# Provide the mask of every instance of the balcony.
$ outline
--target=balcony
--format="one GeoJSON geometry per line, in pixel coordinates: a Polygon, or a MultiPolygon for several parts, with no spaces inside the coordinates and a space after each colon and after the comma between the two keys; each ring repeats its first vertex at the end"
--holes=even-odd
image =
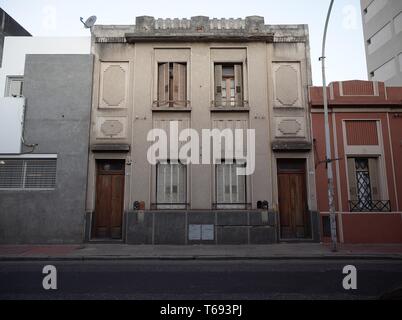
{"type": "Polygon", "coordinates": [[[152,105],[152,110],[155,111],[191,111],[191,102],[188,100],[181,101],[177,100],[171,100],[167,101],[155,100],[152,105]]]}
{"type": "Polygon", "coordinates": [[[389,200],[376,200],[374,201],[349,201],[350,211],[351,212],[391,212],[391,204],[389,200]]]}
{"type": "Polygon", "coordinates": [[[249,102],[250,101],[246,100],[239,101],[232,99],[233,100],[212,101],[211,104],[211,111],[219,112],[222,111],[234,111],[247,112],[250,110],[249,106],[249,102]]]}

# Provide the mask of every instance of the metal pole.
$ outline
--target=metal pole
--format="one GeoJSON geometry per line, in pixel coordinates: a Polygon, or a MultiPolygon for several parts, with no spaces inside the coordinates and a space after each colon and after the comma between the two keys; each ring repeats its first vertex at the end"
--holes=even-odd
{"type": "Polygon", "coordinates": [[[332,163],[332,157],[330,137],[329,118],[328,105],[327,90],[325,68],[325,57],[326,42],[328,26],[334,2],[334,0],[331,0],[326,20],[323,38],[322,51],[322,56],[320,59],[322,63],[323,94],[324,106],[325,135],[326,145],[326,160],[328,183],[328,197],[330,216],[331,235],[332,245],[332,251],[335,252],[337,251],[337,237],[336,214],[334,198],[334,183],[332,163]]]}

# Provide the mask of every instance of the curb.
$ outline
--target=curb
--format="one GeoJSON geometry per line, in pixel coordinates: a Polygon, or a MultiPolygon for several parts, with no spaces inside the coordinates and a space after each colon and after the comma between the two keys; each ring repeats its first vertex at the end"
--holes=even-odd
{"type": "Polygon", "coordinates": [[[268,261],[291,260],[301,260],[305,261],[312,260],[327,260],[331,261],[342,260],[366,260],[370,261],[381,260],[389,260],[402,261],[402,255],[329,255],[307,256],[225,256],[199,256],[195,255],[193,256],[63,256],[4,256],[0,257],[0,262],[12,262],[61,261],[141,261],[219,261],[268,261]]]}

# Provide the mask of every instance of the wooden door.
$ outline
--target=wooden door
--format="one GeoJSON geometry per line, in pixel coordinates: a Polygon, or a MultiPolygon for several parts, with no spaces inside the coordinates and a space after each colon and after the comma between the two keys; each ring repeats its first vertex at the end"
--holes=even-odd
{"type": "Polygon", "coordinates": [[[281,239],[302,239],[310,236],[309,233],[309,225],[307,217],[306,181],[305,164],[304,160],[294,159],[296,160],[282,160],[278,161],[278,188],[280,223],[281,239]]]}
{"type": "Polygon", "coordinates": [[[96,199],[94,237],[98,239],[122,239],[122,222],[124,202],[125,161],[121,160],[103,160],[97,163],[96,199]]]}

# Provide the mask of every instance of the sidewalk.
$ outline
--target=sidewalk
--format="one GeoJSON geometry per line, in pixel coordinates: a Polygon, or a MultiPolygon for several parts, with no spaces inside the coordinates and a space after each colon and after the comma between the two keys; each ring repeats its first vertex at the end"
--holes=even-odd
{"type": "Polygon", "coordinates": [[[328,245],[303,243],[301,244],[283,244],[246,246],[242,245],[228,246],[137,246],[122,244],[95,244],[73,245],[0,245],[0,261],[27,261],[60,260],[64,261],[105,260],[257,260],[322,259],[336,260],[349,259],[365,259],[379,260],[385,259],[402,260],[402,244],[396,245],[342,245],[336,253],[332,253],[328,245]]]}

